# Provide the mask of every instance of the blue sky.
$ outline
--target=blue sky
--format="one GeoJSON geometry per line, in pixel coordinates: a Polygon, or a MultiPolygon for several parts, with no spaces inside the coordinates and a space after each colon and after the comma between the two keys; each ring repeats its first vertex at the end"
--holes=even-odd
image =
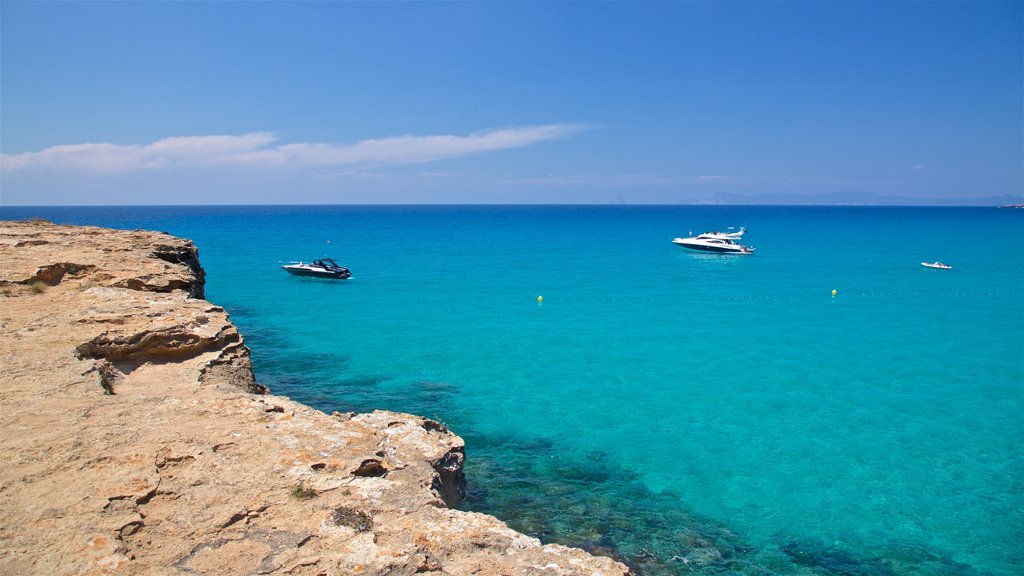
{"type": "Polygon", "coordinates": [[[920,200],[1024,195],[1024,2],[938,2],[621,2],[414,2],[4,2],[0,3],[0,204],[465,203],[687,203],[713,200],[718,196],[874,194],[920,200]]]}

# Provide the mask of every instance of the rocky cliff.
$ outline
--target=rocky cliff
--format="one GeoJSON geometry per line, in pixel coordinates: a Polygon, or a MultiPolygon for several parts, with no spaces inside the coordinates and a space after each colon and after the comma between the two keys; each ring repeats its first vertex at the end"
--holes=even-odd
{"type": "Polygon", "coordinates": [[[0,574],[340,574],[623,575],[625,566],[572,548],[541,544],[489,516],[450,509],[464,496],[463,441],[436,422],[410,415],[385,412],[328,415],[285,398],[272,396],[253,379],[248,348],[222,308],[203,300],[204,275],[193,243],[160,233],[62,226],[41,222],[0,222],[0,498],[0,574]]]}

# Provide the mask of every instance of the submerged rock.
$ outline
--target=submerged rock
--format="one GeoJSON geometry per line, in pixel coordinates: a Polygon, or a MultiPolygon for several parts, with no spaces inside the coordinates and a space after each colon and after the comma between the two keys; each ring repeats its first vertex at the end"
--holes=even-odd
{"type": "Polygon", "coordinates": [[[877,559],[867,558],[835,546],[826,545],[819,540],[811,538],[788,541],[781,546],[781,550],[793,560],[796,564],[813,568],[816,572],[830,575],[891,576],[896,574],[887,563],[877,559]]]}

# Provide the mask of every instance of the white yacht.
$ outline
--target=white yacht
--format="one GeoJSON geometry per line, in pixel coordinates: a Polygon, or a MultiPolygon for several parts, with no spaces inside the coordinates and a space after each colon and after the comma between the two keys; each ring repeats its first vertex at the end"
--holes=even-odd
{"type": "Polygon", "coordinates": [[[728,254],[748,255],[754,253],[755,249],[735,242],[746,232],[745,227],[736,232],[708,232],[686,238],[676,238],[672,240],[673,243],[686,248],[701,251],[728,254]]]}

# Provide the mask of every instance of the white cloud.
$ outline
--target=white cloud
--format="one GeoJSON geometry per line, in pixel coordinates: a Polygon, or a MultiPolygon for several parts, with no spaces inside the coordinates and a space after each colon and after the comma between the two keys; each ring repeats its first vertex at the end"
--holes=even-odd
{"type": "Polygon", "coordinates": [[[352,167],[367,167],[424,163],[494,151],[525,147],[541,142],[561,138],[582,130],[582,126],[569,124],[516,127],[462,135],[404,136],[366,140],[352,144],[318,143],[302,143],[274,144],[279,140],[271,133],[257,132],[240,135],[218,135],[165,138],[146,145],[124,145],[108,143],[92,143],[54,146],[40,151],[15,154],[0,154],[0,162],[4,171],[43,169],[116,173],[134,172],[166,167],[211,166],[352,167]]]}
{"type": "Polygon", "coordinates": [[[921,164],[917,164],[913,166],[914,171],[915,170],[920,171],[925,169],[925,165],[921,164]]]}

